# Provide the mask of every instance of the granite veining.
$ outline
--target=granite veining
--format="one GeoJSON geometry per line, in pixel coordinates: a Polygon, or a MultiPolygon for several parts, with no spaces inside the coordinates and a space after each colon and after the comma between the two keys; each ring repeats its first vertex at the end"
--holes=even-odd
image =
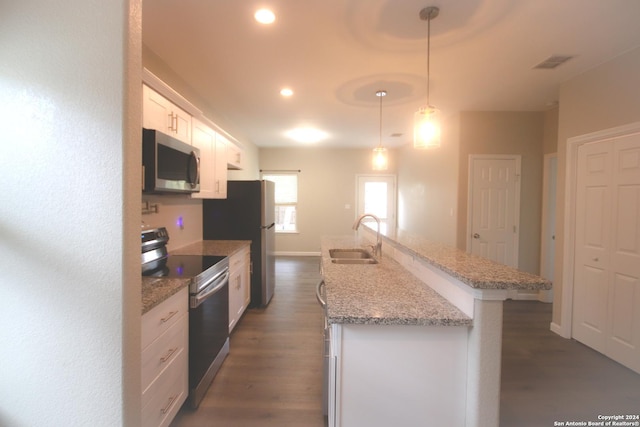
{"type": "MultiPolygon", "coordinates": [[[[142,276],[142,314],[144,314],[191,283],[191,279],[179,278],[168,278],[148,277],[142,276]]],[[[231,256],[245,247],[250,245],[251,241],[247,240],[204,240],[174,250],[169,254],[184,255],[200,255],[231,256]]]]}
{"type": "Polygon", "coordinates": [[[347,237],[323,237],[321,241],[323,277],[325,284],[328,319],[330,323],[436,326],[466,326],[472,324],[472,320],[444,298],[423,283],[391,258],[382,256],[377,264],[360,265],[352,264],[333,264],[327,250],[334,248],[345,248],[362,247],[364,242],[347,237]]]}
{"type": "Polygon", "coordinates": [[[552,288],[551,282],[539,276],[525,272],[516,269],[463,251],[443,244],[432,242],[423,238],[399,230],[388,233],[383,233],[383,254],[385,241],[398,245],[404,251],[438,268],[473,288],[482,289],[536,290],[547,290],[552,288]]]}

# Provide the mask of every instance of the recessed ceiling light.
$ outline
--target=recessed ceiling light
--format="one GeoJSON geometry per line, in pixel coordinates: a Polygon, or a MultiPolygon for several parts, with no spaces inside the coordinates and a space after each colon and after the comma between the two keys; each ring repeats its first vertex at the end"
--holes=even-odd
{"type": "Polygon", "coordinates": [[[329,135],[325,132],[314,128],[306,127],[301,127],[289,131],[285,133],[286,136],[298,142],[305,143],[315,143],[327,138],[329,135]]]}
{"type": "Polygon", "coordinates": [[[275,15],[271,10],[267,9],[261,9],[257,11],[256,11],[254,15],[255,19],[260,23],[265,24],[270,24],[274,22],[275,20],[275,15]]]}
{"type": "Polygon", "coordinates": [[[283,88],[282,90],[281,88],[280,94],[284,97],[291,97],[293,94],[294,93],[292,89],[288,88],[283,88]]]}

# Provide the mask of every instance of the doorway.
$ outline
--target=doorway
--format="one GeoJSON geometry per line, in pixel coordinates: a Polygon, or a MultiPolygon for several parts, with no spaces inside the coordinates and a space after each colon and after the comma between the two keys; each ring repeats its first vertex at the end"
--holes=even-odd
{"type": "Polygon", "coordinates": [[[517,155],[469,155],[469,182],[467,226],[467,252],[516,268],[518,267],[519,224],[520,190],[520,179],[521,157],[517,155]]]}
{"type": "Polygon", "coordinates": [[[356,217],[365,213],[371,213],[377,216],[380,220],[381,232],[394,231],[396,226],[396,179],[395,175],[356,175],[356,217]]]}
{"type": "MultiPolygon", "coordinates": [[[[540,275],[553,283],[555,268],[556,216],[556,198],[557,176],[557,153],[545,155],[544,160],[543,187],[542,216],[541,246],[540,267],[540,275]]],[[[543,302],[553,302],[553,289],[548,290],[542,290],[538,292],[538,299],[543,302]]]]}

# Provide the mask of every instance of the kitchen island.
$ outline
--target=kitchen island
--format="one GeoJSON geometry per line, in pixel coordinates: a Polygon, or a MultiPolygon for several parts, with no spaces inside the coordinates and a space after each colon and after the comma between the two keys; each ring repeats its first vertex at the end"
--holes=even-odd
{"type": "Polygon", "coordinates": [[[498,426],[499,413],[502,324],[502,304],[509,290],[549,289],[552,285],[542,278],[515,270],[402,232],[383,237],[383,255],[377,264],[335,264],[328,252],[333,248],[366,248],[376,240],[375,232],[364,226],[360,236],[323,237],[321,242],[322,270],[325,283],[327,317],[331,332],[329,390],[329,421],[331,426],[436,425],[486,427],[498,426]]]}

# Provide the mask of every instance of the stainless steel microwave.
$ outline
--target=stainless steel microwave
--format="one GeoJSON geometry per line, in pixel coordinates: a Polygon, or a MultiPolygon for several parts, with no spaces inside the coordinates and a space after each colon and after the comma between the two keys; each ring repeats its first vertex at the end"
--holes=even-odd
{"type": "Polygon", "coordinates": [[[150,129],[143,129],[143,152],[142,156],[143,170],[143,193],[189,193],[198,192],[200,188],[200,152],[198,148],[185,143],[159,131],[150,129]]]}

